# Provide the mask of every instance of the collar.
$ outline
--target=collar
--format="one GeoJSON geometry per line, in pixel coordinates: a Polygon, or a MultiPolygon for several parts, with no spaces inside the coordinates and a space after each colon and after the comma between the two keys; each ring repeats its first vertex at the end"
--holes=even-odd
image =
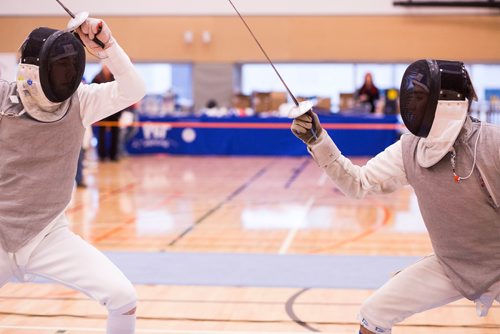
{"type": "MultiPolygon", "coordinates": [[[[433,166],[441,160],[451,149],[464,127],[467,117],[468,101],[439,101],[436,110],[435,117],[429,135],[425,138],[420,138],[417,145],[417,149],[416,160],[421,167],[426,168],[433,166]]],[[[470,133],[470,130],[464,133],[470,133]]]]}
{"type": "Polygon", "coordinates": [[[464,123],[464,125],[458,136],[456,141],[460,143],[464,143],[468,141],[473,134],[474,133],[473,124],[474,122],[478,122],[479,121],[475,119],[469,116],[470,117],[467,117],[464,123]]]}
{"type": "Polygon", "coordinates": [[[38,66],[30,64],[19,64],[17,76],[17,91],[20,99],[27,114],[36,120],[42,122],[49,123],[57,121],[63,118],[69,110],[69,105],[70,99],[60,103],[51,102],[44,94],[40,81],[38,66]]]}

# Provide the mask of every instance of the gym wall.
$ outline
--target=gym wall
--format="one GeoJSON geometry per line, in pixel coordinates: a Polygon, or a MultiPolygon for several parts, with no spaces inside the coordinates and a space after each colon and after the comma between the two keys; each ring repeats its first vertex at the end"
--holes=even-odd
{"type": "MultiPolygon", "coordinates": [[[[485,63],[500,63],[500,15],[431,15],[405,16],[391,15],[368,16],[345,16],[252,16],[245,18],[274,62],[407,62],[420,58],[459,59],[466,62],[485,63]]],[[[134,61],[215,63],[265,62],[264,57],[239,19],[233,16],[103,16],[104,20],[108,23],[117,39],[134,61]],[[191,43],[186,42],[185,33],[191,31],[193,38],[191,43]],[[210,33],[210,41],[205,43],[202,39],[203,32],[210,33]]],[[[69,18],[62,16],[1,16],[0,21],[1,42],[0,53],[16,52],[23,40],[34,27],[41,26],[64,28],[69,18]]]]}

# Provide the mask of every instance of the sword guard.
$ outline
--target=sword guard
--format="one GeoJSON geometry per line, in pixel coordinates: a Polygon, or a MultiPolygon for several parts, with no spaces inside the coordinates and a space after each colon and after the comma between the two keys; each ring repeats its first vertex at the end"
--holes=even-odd
{"type": "Polygon", "coordinates": [[[298,117],[306,113],[311,110],[312,110],[313,104],[311,101],[307,100],[305,101],[300,102],[298,106],[294,106],[289,112],[288,114],[288,118],[292,118],[293,119],[298,117]]]}

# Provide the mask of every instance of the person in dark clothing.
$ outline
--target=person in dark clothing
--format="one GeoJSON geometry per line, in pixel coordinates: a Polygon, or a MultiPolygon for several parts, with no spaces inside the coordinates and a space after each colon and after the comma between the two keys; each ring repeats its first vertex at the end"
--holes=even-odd
{"type": "Polygon", "coordinates": [[[370,107],[370,112],[373,113],[375,112],[375,103],[379,98],[379,92],[378,88],[374,85],[372,75],[371,73],[366,73],[365,76],[364,82],[361,88],[357,92],[357,96],[359,100],[362,104],[368,104],[370,107]]]}
{"type": "MultiPolygon", "coordinates": [[[[116,124],[111,126],[107,125],[102,125],[98,127],[98,132],[97,136],[98,144],[98,156],[100,161],[104,161],[108,158],[112,161],[119,161],[120,128],[117,124],[121,115],[122,110],[103,119],[102,122],[115,122],[116,124]],[[109,145],[107,144],[107,135],[108,129],[111,133],[109,145]]],[[[107,67],[104,64],[101,70],[92,81],[92,83],[101,83],[110,82],[115,80],[113,75],[107,67]]]]}

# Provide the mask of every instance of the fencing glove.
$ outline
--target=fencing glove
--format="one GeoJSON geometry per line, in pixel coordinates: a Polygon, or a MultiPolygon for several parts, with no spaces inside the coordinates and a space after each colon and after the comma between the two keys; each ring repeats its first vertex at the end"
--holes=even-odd
{"type": "Polygon", "coordinates": [[[292,133],[306,144],[311,145],[315,143],[319,137],[323,130],[320,124],[318,116],[314,112],[310,111],[294,119],[291,128],[292,133]]]}
{"type": "Polygon", "coordinates": [[[111,31],[107,25],[103,20],[94,18],[88,18],[76,31],[85,45],[88,51],[95,56],[101,59],[106,58],[104,50],[110,47],[114,43],[114,39],[112,36],[111,31]],[[100,40],[104,45],[104,49],[95,42],[93,41],[94,37],[100,40]]]}

